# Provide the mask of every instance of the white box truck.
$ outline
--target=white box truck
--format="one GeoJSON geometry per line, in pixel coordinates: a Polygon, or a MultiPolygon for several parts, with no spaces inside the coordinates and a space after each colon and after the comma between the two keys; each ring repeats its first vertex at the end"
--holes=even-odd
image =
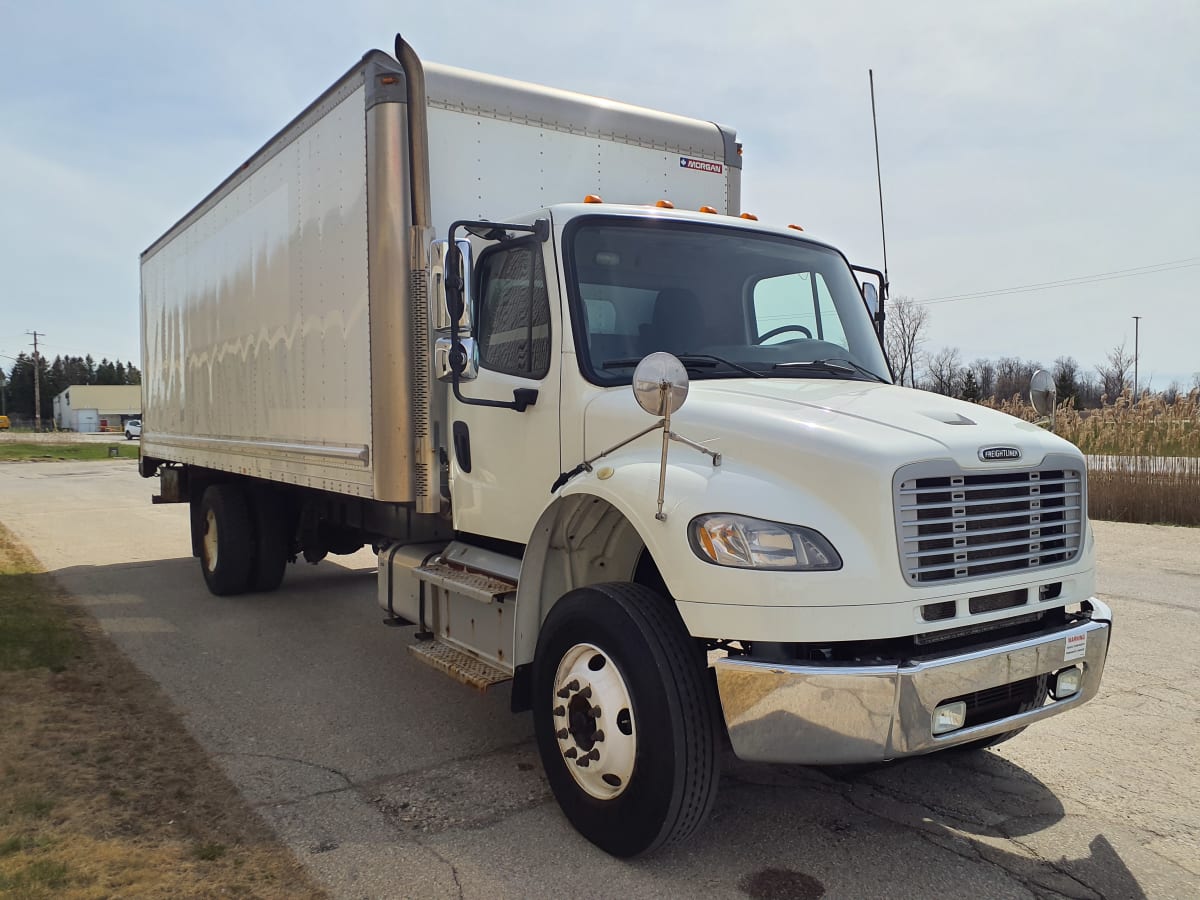
{"type": "Polygon", "coordinates": [[[214,594],[276,590],[289,562],[375,547],[385,622],[414,626],[410,651],[446,673],[481,688],[510,681],[513,711],[530,710],[548,781],[568,820],[613,855],[633,856],[685,838],[705,819],[715,796],[723,741],[742,759],[811,764],[859,763],[989,745],[1094,697],[1105,665],[1112,613],[1093,596],[1094,555],[1082,454],[1048,431],[991,410],[893,384],[880,343],[886,290],[870,291],[837,249],[796,228],[765,224],[740,211],[741,149],[731,128],[591,97],[428,64],[397,37],[395,56],[373,50],[147,250],[141,257],[144,397],[141,474],[161,479],[157,501],[190,503],[193,551],[214,594]]]}

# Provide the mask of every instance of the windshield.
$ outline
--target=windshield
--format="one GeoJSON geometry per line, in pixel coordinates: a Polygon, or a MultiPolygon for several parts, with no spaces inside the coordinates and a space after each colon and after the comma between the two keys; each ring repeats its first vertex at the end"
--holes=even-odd
{"type": "Polygon", "coordinates": [[[665,350],[683,358],[693,378],[792,377],[855,378],[890,381],[886,364],[854,277],[840,253],[807,241],[719,226],[599,217],[580,220],[567,231],[567,251],[582,370],[589,380],[604,385],[629,383],[635,362],[653,351],[665,350]]]}

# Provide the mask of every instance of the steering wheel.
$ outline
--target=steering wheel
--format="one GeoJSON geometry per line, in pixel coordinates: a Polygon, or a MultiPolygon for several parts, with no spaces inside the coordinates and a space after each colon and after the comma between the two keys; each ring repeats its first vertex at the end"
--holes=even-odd
{"type": "Polygon", "coordinates": [[[804,326],[793,324],[778,327],[771,330],[755,339],[754,343],[758,345],[771,338],[780,334],[795,331],[801,332],[807,339],[812,339],[812,334],[810,330],[804,326]]]}

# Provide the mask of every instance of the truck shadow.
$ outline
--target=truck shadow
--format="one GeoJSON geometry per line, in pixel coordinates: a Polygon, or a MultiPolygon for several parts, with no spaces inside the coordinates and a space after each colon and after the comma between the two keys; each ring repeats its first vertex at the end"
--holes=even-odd
{"type": "Polygon", "coordinates": [[[989,875],[1038,895],[1144,899],[1138,880],[1108,838],[1082,817],[1068,814],[1058,796],[1038,778],[998,751],[978,751],[935,755],[873,766],[809,767],[745,763],[726,753],[723,789],[711,823],[696,843],[704,845],[734,833],[762,864],[742,874],[737,886],[749,897],[814,900],[830,890],[838,895],[911,897],[976,895],[980,876],[989,875]],[[749,820],[756,813],[771,822],[764,830],[749,820]],[[844,871],[841,866],[850,866],[849,883],[827,873],[844,871]],[[841,855],[845,862],[829,866],[841,855]]]}

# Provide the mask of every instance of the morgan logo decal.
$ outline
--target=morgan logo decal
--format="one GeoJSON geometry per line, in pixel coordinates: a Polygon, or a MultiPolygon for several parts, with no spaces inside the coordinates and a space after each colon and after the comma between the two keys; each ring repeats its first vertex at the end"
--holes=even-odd
{"type": "Polygon", "coordinates": [[[979,458],[983,461],[997,461],[1020,460],[1023,454],[1019,448],[1011,447],[987,447],[979,450],[979,458]]]}
{"type": "Polygon", "coordinates": [[[680,167],[682,168],[719,174],[723,173],[723,164],[684,157],[680,157],[680,167]]]}

